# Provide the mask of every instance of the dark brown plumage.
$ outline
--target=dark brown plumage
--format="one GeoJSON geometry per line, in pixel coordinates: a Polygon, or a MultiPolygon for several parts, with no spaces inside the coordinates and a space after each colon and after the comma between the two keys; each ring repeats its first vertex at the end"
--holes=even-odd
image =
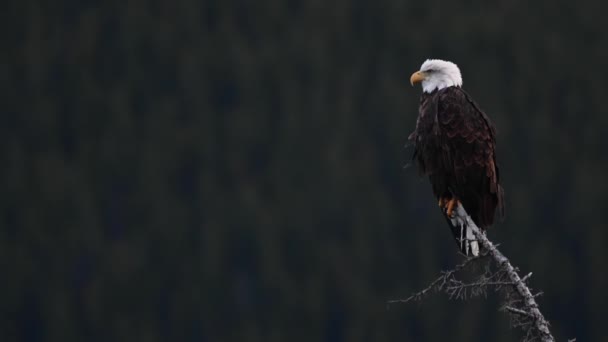
{"type": "MultiPolygon", "coordinates": [[[[480,228],[485,229],[493,224],[496,210],[498,209],[500,216],[504,216],[503,191],[500,182],[495,150],[495,130],[489,119],[464,90],[459,87],[451,86],[428,93],[423,93],[421,97],[416,129],[409,138],[415,145],[414,159],[421,173],[428,176],[435,196],[439,199],[454,198],[459,200],[473,220],[480,228]]],[[[455,227],[448,221],[457,240],[462,232],[455,227]]]]}

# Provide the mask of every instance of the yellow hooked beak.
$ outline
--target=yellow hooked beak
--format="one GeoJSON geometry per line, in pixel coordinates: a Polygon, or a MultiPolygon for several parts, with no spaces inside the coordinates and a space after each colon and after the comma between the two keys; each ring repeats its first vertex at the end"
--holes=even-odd
{"type": "Polygon", "coordinates": [[[427,77],[426,73],[421,71],[417,71],[412,74],[410,78],[410,82],[412,86],[416,83],[421,82],[427,77]]]}

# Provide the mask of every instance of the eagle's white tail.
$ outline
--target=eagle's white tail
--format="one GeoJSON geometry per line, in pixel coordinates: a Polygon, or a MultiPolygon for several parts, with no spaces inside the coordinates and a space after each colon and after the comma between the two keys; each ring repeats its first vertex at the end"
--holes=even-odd
{"type": "Polygon", "coordinates": [[[465,255],[479,256],[479,244],[472,230],[471,225],[476,225],[468,215],[463,207],[459,204],[457,208],[454,209],[453,217],[449,218],[453,227],[459,227],[460,231],[459,237],[457,237],[460,249],[465,255]]]}

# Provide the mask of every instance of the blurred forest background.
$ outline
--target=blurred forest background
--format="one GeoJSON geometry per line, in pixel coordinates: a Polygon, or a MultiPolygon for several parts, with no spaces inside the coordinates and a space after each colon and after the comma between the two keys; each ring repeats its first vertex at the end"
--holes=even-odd
{"type": "Polygon", "coordinates": [[[485,2],[319,0],[37,1],[5,2],[2,12],[0,156],[0,266],[0,341],[517,341],[521,336],[498,310],[497,294],[461,303],[437,294],[421,305],[385,306],[388,299],[403,298],[461,260],[426,180],[412,168],[403,169],[413,152],[403,148],[414,127],[421,88],[409,86],[408,79],[427,57],[456,61],[463,73],[464,87],[497,124],[498,154],[507,202],[507,219],[488,234],[523,272],[534,272],[530,285],[545,292],[539,303],[557,338],[597,341],[606,339],[608,234],[606,230],[608,156],[606,152],[608,56],[607,5],[597,1],[485,2]]]}

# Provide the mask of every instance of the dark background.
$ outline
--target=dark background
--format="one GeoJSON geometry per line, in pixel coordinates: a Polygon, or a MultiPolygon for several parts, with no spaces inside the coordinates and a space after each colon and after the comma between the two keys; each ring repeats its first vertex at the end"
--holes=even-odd
{"type": "Polygon", "coordinates": [[[488,234],[523,272],[534,272],[530,285],[545,292],[539,302],[558,340],[604,341],[607,311],[607,209],[606,97],[608,69],[607,6],[597,1],[506,1],[492,5],[486,1],[444,2],[437,1],[279,0],[133,1],[13,1],[2,5],[0,68],[1,104],[0,143],[0,341],[517,341],[521,335],[498,310],[498,295],[462,302],[437,294],[421,304],[386,306],[386,300],[405,297],[461,260],[427,182],[413,168],[403,169],[412,152],[403,148],[415,125],[420,87],[411,88],[407,80],[427,57],[455,61],[463,71],[464,85],[498,127],[498,157],[506,193],[507,219],[488,234]]]}

